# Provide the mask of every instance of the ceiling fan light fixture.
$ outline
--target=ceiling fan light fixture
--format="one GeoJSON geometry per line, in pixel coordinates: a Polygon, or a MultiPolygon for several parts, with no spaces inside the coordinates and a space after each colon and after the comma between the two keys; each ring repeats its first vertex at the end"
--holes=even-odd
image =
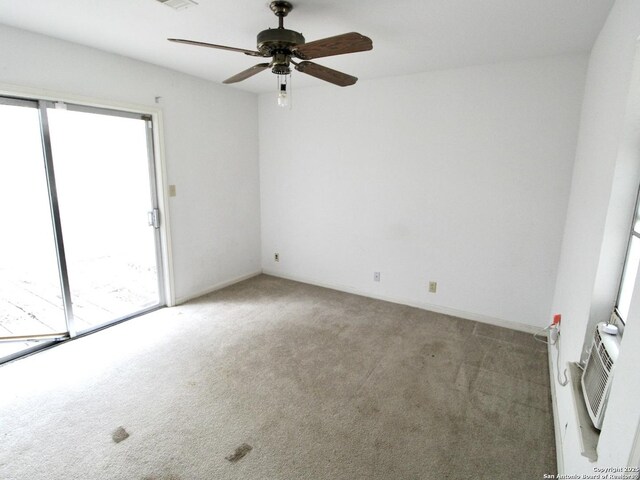
{"type": "Polygon", "coordinates": [[[290,64],[291,59],[287,54],[281,53],[276,53],[273,57],[271,64],[272,69],[272,73],[273,73],[279,76],[286,75],[290,75],[291,71],[290,64]]]}
{"type": "Polygon", "coordinates": [[[290,78],[290,74],[288,75],[278,75],[278,90],[277,105],[282,108],[286,108],[291,106],[290,101],[290,93],[289,88],[290,78]]]}

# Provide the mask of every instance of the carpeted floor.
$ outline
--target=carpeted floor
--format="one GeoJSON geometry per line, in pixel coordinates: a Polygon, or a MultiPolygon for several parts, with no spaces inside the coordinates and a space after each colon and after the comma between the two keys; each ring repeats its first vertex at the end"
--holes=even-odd
{"type": "Polygon", "coordinates": [[[555,450],[546,349],[530,335],[415,309],[262,275],[186,304],[154,313],[0,367],[0,479],[134,479],[141,480],[270,479],[538,479],[555,472],[555,450]]]}

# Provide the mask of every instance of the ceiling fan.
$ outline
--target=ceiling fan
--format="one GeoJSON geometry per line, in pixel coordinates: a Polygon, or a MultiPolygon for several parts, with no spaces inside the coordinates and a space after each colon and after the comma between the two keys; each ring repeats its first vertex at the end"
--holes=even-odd
{"type": "Polygon", "coordinates": [[[279,25],[277,29],[269,29],[261,31],[257,36],[257,51],[183,39],[169,38],[168,40],[173,42],[239,52],[254,57],[271,57],[271,61],[257,64],[223,81],[226,85],[242,81],[264,70],[270,68],[274,74],[281,76],[290,75],[292,63],[298,71],[342,87],[356,84],[358,78],[309,61],[318,58],[370,50],[373,48],[371,39],[356,32],[347,33],[306,43],[302,34],[295,31],[284,28],[284,19],[293,8],[292,4],[287,1],[272,1],[270,7],[279,20],[279,25]],[[293,61],[293,57],[303,60],[299,62],[293,61]]]}

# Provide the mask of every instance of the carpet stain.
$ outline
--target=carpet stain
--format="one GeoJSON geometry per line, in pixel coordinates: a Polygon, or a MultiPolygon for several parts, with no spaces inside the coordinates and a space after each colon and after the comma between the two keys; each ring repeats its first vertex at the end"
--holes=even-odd
{"type": "Polygon", "coordinates": [[[248,454],[252,449],[250,445],[243,443],[235,449],[234,453],[225,457],[227,461],[234,463],[240,460],[248,454]]]}
{"type": "Polygon", "coordinates": [[[130,436],[128,432],[123,428],[125,427],[119,426],[112,434],[112,439],[115,443],[119,443],[125,440],[130,436]]]}

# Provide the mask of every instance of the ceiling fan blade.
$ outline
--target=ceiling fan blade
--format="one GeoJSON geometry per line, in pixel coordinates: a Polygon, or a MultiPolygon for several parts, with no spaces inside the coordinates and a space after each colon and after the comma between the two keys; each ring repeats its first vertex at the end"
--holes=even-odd
{"type": "Polygon", "coordinates": [[[308,61],[304,61],[294,65],[297,70],[317,78],[334,84],[343,87],[355,84],[359,80],[355,77],[308,61]]]}
{"type": "Polygon", "coordinates": [[[260,52],[238,48],[220,45],[202,42],[184,39],[168,38],[168,40],[172,42],[198,46],[213,48],[244,53],[251,56],[263,56],[260,52]]]}
{"type": "Polygon", "coordinates": [[[356,32],[352,32],[314,41],[293,47],[292,51],[294,55],[301,59],[306,60],[330,56],[371,50],[373,47],[371,39],[356,32]]]}
{"type": "Polygon", "coordinates": [[[224,84],[228,84],[235,83],[242,81],[270,67],[270,63],[262,63],[253,66],[223,81],[224,84]]]}

